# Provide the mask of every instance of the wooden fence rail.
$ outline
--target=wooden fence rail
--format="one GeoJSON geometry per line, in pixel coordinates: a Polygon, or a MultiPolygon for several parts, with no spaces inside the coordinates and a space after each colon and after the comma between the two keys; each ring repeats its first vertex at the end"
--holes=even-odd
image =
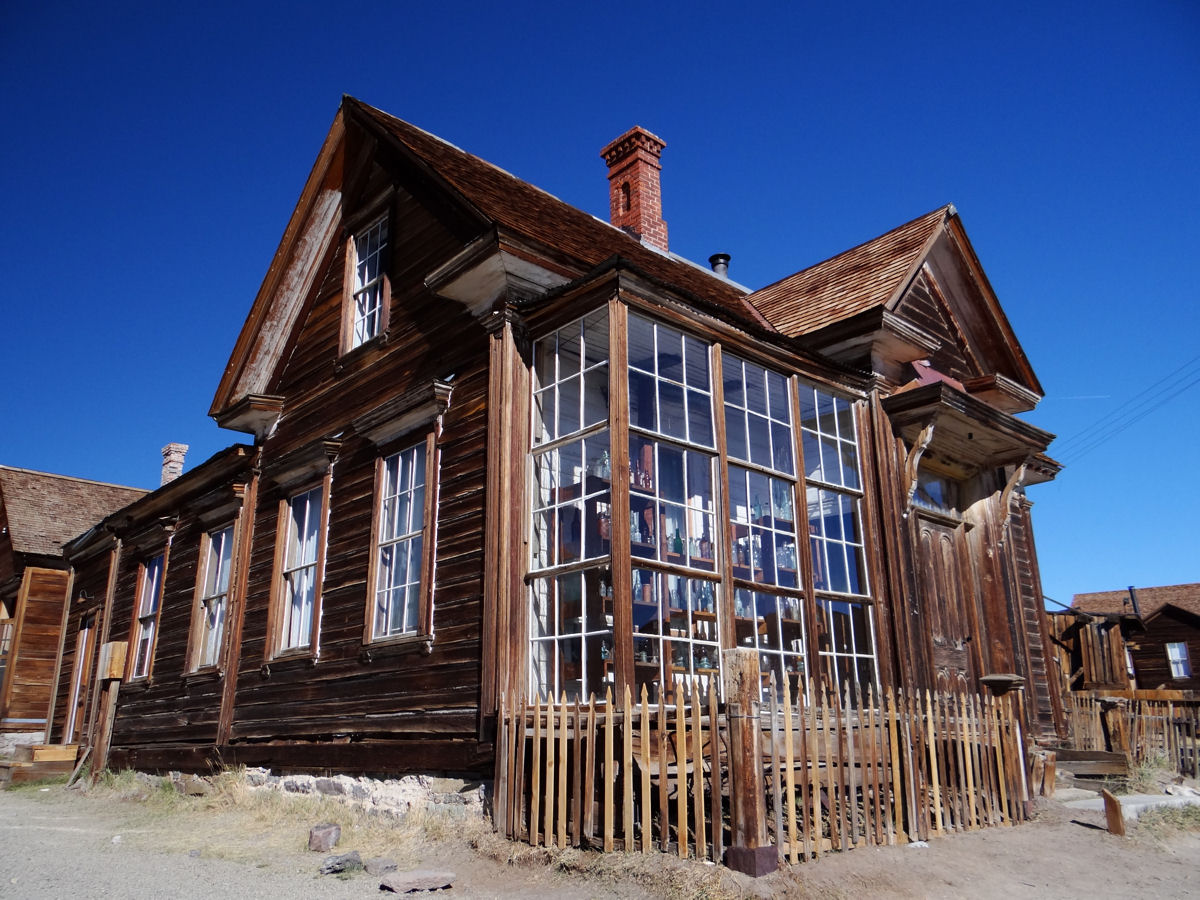
{"type": "Polygon", "coordinates": [[[1155,764],[1164,766],[1182,775],[1196,777],[1200,774],[1200,700],[1151,700],[1078,692],[1069,695],[1068,722],[1072,742],[1077,749],[1124,752],[1132,765],[1155,764]]]}
{"type": "MultiPolygon", "coordinates": [[[[1013,698],[927,692],[829,695],[813,685],[795,694],[771,679],[766,702],[754,709],[762,739],[760,783],[766,800],[768,838],[781,859],[794,863],[833,851],[918,840],[934,835],[1016,823],[1028,817],[1030,800],[1019,714],[1013,698]]],[[[500,707],[494,809],[496,827],[511,839],[549,846],[667,852],[720,862],[736,830],[730,819],[730,717],[713,692],[702,694],[694,684],[690,696],[678,689],[675,702],[651,702],[646,693],[580,701],[507,698],[500,707]]]]}

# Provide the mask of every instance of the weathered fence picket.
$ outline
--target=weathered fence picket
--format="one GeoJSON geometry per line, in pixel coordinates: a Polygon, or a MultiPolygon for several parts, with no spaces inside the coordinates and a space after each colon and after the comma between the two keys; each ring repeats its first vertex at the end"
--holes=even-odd
{"type": "MultiPolygon", "coordinates": [[[[818,685],[771,679],[756,725],[763,737],[760,786],[767,804],[766,835],[780,861],[795,863],[835,850],[901,843],[935,834],[1011,824],[1027,817],[1025,761],[1016,703],[1010,697],[846,689],[839,694],[818,685]]],[[[674,852],[681,856],[722,860],[730,839],[730,724],[711,684],[680,685],[670,701],[652,701],[644,687],[636,698],[627,688],[615,696],[546,700],[506,696],[500,705],[496,749],[495,823],[508,837],[548,846],[674,852]]],[[[1126,729],[1129,740],[1195,764],[1197,710],[1176,703],[1144,707],[1126,729]]],[[[1073,698],[1071,717],[1093,730],[1097,714],[1073,698]]]]}

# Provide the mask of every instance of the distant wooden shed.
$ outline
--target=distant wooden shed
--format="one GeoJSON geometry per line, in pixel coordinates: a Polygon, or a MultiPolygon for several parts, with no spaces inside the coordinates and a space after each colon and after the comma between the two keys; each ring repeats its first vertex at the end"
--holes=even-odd
{"type": "Polygon", "coordinates": [[[145,490],[0,465],[0,732],[29,732],[43,730],[55,678],[64,607],[71,579],[61,550],[65,543],[110,513],[146,494],[145,490]]]}

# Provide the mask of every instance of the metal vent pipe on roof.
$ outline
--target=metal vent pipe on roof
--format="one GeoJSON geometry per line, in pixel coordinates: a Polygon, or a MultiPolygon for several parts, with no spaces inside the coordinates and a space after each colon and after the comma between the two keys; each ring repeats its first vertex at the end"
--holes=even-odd
{"type": "Polygon", "coordinates": [[[731,257],[729,253],[718,253],[709,256],[709,262],[713,272],[719,277],[724,279],[728,279],[728,270],[731,257]]]}

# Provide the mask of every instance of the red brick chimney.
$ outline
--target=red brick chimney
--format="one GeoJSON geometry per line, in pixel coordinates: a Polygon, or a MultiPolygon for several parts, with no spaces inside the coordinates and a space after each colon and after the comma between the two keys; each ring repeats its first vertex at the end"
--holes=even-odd
{"type": "Polygon", "coordinates": [[[635,126],[602,150],[601,155],[607,165],[610,184],[610,222],[637,237],[645,244],[667,252],[668,246],[667,224],[662,217],[660,178],[660,156],[666,142],[639,126],[635,126]]]}

